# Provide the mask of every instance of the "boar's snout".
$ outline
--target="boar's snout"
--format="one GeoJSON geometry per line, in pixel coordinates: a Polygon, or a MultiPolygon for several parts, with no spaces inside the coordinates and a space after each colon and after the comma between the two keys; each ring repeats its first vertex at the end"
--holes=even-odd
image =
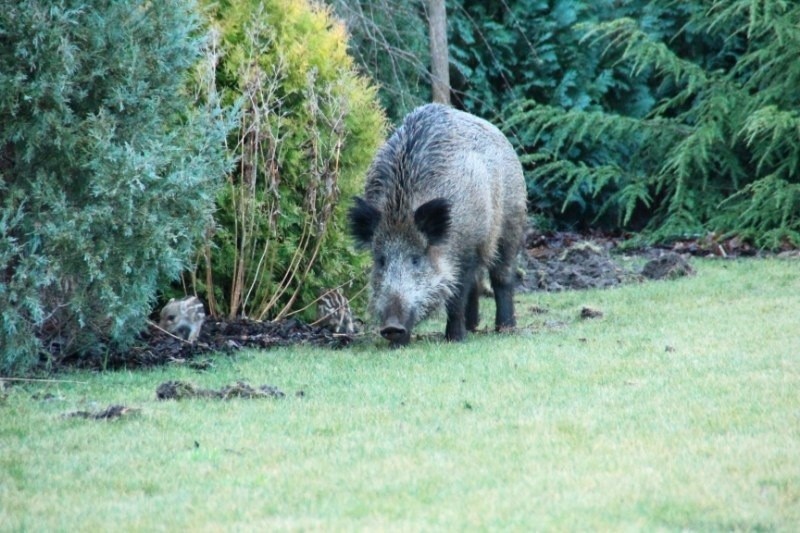
{"type": "Polygon", "coordinates": [[[380,330],[380,334],[394,345],[407,345],[410,340],[410,331],[396,318],[392,317],[385,321],[380,330]]]}

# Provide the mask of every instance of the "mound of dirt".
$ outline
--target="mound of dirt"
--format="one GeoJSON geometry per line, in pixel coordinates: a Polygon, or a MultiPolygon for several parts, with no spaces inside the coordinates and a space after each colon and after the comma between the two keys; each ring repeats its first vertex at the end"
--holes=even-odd
{"type": "Polygon", "coordinates": [[[523,292],[544,291],[555,291],[611,287],[622,283],[640,281],[641,275],[618,265],[611,256],[609,243],[594,241],[580,241],[572,242],[560,240],[554,243],[542,237],[524,251],[520,259],[520,266],[524,272],[518,290],[523,292]]]}
{"type": "Polygon", "coordinates": [[[160,400],[178,400],[190,398],[210,398],[226,400],[232,398],[284,398],[286,394],[273,386],[265,385],[255,388],[242,381],[238,381],[232,385],[226,386],[218,390],[197,388],[190,383],[182,381],[168,381],[159,385],[156,391],[156,397],[160,400]]]}
{"type": "MultiPolygon", "coordinates": [[[[617,239],[597,235],[588,237],[570,233],[540,233],[532,229],[526,237],[526,248],[520,255],[519,261],[521,278],[518,290],[523,292],[576,290],[611,287],[621,284],[648,280],[671,279],[694,274],[693,270],[686,258],[687,255],[701,255],[699,250],[708,248],[695,247],[697,254],[690,254],[685,243],[677,243],[674,250],[654,248],[639,250],[635,255],[650,259],[640,271],[624,264],[614,252],[618,244],[617,239]]],[[[749,248],[728,243],[728,249],[742,253],[749,252],[749,248]]]]}

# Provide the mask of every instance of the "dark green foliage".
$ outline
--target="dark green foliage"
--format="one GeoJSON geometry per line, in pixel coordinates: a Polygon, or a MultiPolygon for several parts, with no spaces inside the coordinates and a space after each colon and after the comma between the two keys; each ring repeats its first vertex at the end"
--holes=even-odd
{"type": "Polygon", "coordinates": [[[498,116],[503,108],[516,101],[526,99],[570,109],[592,109],[607,100],[623,100],[629,113],[641,116],[648,111],[654,101],[648,86],[631,86],[625,73],[612,62],[605,59],[600,52],[583,46],[580,41],[585,32],[579,25],[587,22],[609,20],[636,11],[645,20],[650,20],[640,1],[622,2],[602,0],[592,2],[571,0],[518,0],[488,3],[477,0],[458,0],[450,11],[450,46],[452,59],[461,76],[454,76],[454,89],[461,105],[471,112],[488,117],[498,116]]]}
{"type": "Polygon", "coordinates": [[[603,112],[589,112],[528,103],[515,111],[513,124],[544,150],[529,158],[540,163],[532,175],[534,182],[545,187],[557,183],[568,185],[564,207],[592,198],[600,201],[600,214],[611,214],[620,226],[636,227],[639,217],[653,239],[667,239],[711,230],[743,236],[768,249],[800,242],[800,117],[798,113],[800,66],[796,59],[800,43],[800,6],[776,0],[754,3],[742,0],[705,2],[702,9],[687,9],[684,3],[668,3],[666,7],[679,6],[685,16],[679,36],[662,42],[631,18],[592,25],[584,41],[587,48],[598,49],[629,70],[632,80],[643,79],[656,88],[659,99],[646,117],[624,117],[606,104],[603,112]]]}
{"type": "Polygon", "coordinates": [[[1,0],[0,5],[0,269],[0,372],[19,372],[35,362],[43,350],[63,357],[127,344],[143,327],[161,282],[179,275],[210,222],[215,191],[224,171],[224,126],[203,106],[195,108],[184,77],[198,60],[202,45],[192,4],[181,0],[154,2],[109,2],[102,0],[1,0]]]}
{"type": "Polygon", "coordinates": [[[326,11],[303,0],[229,0],[209,3],[214,26],[219,35],[216,87],[224,103],[243,108],[236,138],[229,139],[229,152],[239,160],[218,199],[217,230],[206,246],[193,279],[213,314],[268,319],[307,310],[306,318],[313,316],[313,302],[323,291],[344,285],[348,297],[365,283],[366,257],[356,251],[346,230],[345,215],[350,199],[362,189],[365,171],[383,137],[384,121],[374,90],[355,71],[347,50],[346,32],[326,11]]]}
{"type": "MultiPolygon", "coordinates": [[[[665,31],[642,1],[618,2],[611,0],[592,2],[569,0],[518,0],[490,3],[473,0],[459,0],[451,11],[451,54],[460,74],[453,77],[457,104],[474,113],[494,121],[506,132],[521,154],[536,154],[543,143],[548,140],[548,131],[540,136],[529,130],[524,121],[511,121],[521,102],[532,101],[562,109],[595,111],[607,106],[626,115],[643,116],[651,110],[656,100],[655,89],[645,80],[630,79],[627,69],[604,56],[601,49],[593,49],[580,42],[587,31],[580,24],[608,20],[631,13],[637,13],[650,31],[665,31]]],[[[583,187],[572,190],[558,179],[546,180],[534,179],[531,159],[525,158],[531,208],[533,212],[558,219],[566,224],[579,224],[596,216],[602,208],[602,202],[583,187]]],[[[570,147],[573,156],[582,160],[597,157],[578,143],[570,147]]]]}

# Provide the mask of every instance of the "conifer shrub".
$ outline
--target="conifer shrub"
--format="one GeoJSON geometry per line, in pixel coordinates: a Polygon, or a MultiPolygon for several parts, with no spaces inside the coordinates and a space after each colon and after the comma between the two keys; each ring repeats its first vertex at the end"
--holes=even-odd
{"type": "Polygon", "coordinates": [[[348,53],[345,29],[327,10],[306,0],[232,0],[208,4],[210,17],[219,37],[215,87],[225,105],[242,108],[237,134],[228,141],[229,151],[238,161],[217,200],[217,228],[202,251],[190,281],[205,297],[212,315],[243,316],[259,320],[279,318],[306,310],[305,318],[310,318],[313,303],[324,289],[339,287],[351,298],[365,282],[366,257],[355,250],[346,230],[347,201],[363,187],[364,173],[384,135],[384,120],[374,89],[356,73],[348,53]]]}
{"type": "MultiPolygon", "coordinates": [[[[521,154],[536,154],[550,132],[540,136],[529,128],[526,120],[513,120],[521,102],[576,111],[594,112],[604,109],[612,113],[641,118],[654,108],[660,88],[645,76],[631,77],[629,68],[603,52],[603,47],[588,47],[583,40],[589,25],[628,16],[637,18],[641,30],[648,35],[680,39],[677,35],[687,2],[679,3],[632,0],[621,2],[614,0],[513,0],[491,3],[474,0],[456,0],[451,18],[451,58],[460,75],[452,76],[456,102],[473,113],[491,118],[504,130],[521,154]]],[[[559,225],[586,229],[588,225],[613,227],[617,224],[615,214],[603,209],[607,197],[584,186],[573,188],[563,181],[534,179],[536,165],[526,159],[525,166],[531,211],[543,219],[551,219],[559,225]]],[[[595,159],[596,148],[574,143],[569,157],[579,161],[595,159]]],[[[626,147],[608,144],[605,149],[625,151],[626,147]]]]}
{"type": "Polygon", "coordinates": [[[539,152],[527,156],[527,161],[537,164],[530,178],[542,187],[557,187],[565,191],[563,208],[592,199],[601,203],[597,215],[612,214],[620,228],[644,228],[649,240],[667,240],[713,231],[725,235],[737,235],[767,249],[800,245],[800,92],[800,64],[796,59],[800,43],[800,5],[779,0],[760,1],[680,2],[682,21],[675,33],[659,35],[644,31],[640,19],[626,18],[586,26],[585,47],[602,50],[605,56],[628,68],[632,80],[643,80],[656,89],[653,110],[642,116],[619,113],[606,105],[593,110],[567,109],[530,101],[514,109],[512,123],[539,152]]]}
{"type": "Polygon", "coordinates": [[[103,0],[3,1],[0,10],[0,317],[0,372],[22,372],[45,354],[61,357],[102,354],[104,350],[124,348],[143,327],[154,302],[157,288],[186,268],[212,219],[214,197],[225,171],[225,124],[213,110],[212,102],[197,106],[187,86],[188,74],[201,56],[203,41],[200,22],[192,3],[182,0],[151,2],[108,2],[103,0]]]}

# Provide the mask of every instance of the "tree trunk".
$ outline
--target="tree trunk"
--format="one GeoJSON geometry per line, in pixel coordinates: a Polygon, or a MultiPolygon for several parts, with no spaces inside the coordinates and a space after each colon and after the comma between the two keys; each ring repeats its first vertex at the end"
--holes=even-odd
{"type": "Polygon", "coordinates": [[[447,35],[445,0],[428,0],[428,7],[432,85],[432,101],[449,105],[450,101],[449,62],[447,35]]]}

